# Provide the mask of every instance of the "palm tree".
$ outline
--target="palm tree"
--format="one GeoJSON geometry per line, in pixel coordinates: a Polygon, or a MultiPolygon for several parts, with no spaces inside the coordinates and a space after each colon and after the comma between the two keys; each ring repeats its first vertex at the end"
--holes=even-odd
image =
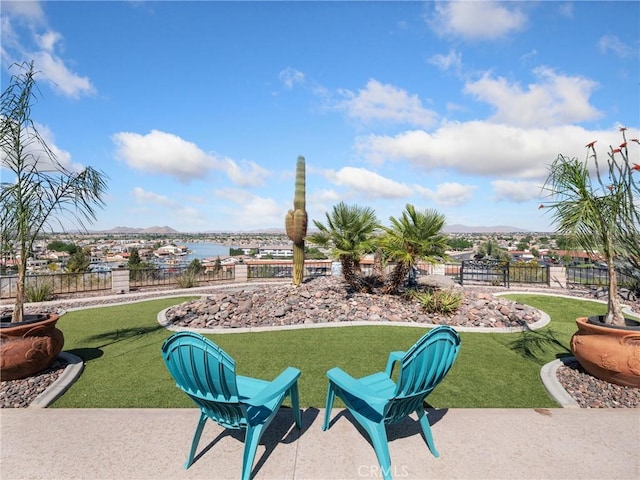
{"type": "Polygon", "coordinates": [[[77,171],[71,171],[59,162],[55,154],[38,132],[31,118],[31,106],[36,97],[35,91],[36,75],[33,63],[18,65],[24,71],[12,77],[10,84],[1,96],[0,129],[1,167],[12,174],[3,176],[0,198],[0,238],[13,243],[19,256],[17,289],[12,322],[22,322],[24,313],[25,277],[28,257],[38,236],[47,228],[52,229],[55,221],[63,218],[75,221],[81,228],[84,221],[92,222],[95,218],[95,206],[103,206],[103,195],[106,190],[106,178],[103,173],[90,167],[77,171]]]}
{"type": "Polygon", "coordinates": [[[603,180],[593,141],[587,145],[587,156],[584,162],[560,154],[550,166],[548,177],[543,188],[548,191],[553,200],[540,206],[551,208],[553,213],[553,221],[560,234],[572,236],[583,249],[595,256],[602,255],[607,265],[609,282],[608,289],[608,310],[604,320],[605,324],[626,325],[617,290],[616,261],[632,258],[638,253],[637,241],[640,237],[638,231],[640,203],[640,192],[634,173],[640,171],[639,164],[630,165],[624,126],[621,130],[624,142],[617,148],[609,147],[607,179],[603,180]],[[588,163],[592,157],[595,165],[595,179],[592,179],[588,163]]]}
{"type": "Polygon", "coordinates": [[[437,211],[430,209],[418,212],[413,205],[407,204],[399,219],[390,216],[391,227],[384,227],[384,234],[381,240],[387,259],[396,262],[385,287],[385,292],[394,294],[398,292],[411,270],[415,265],[418,259],[432,261],[437,257],[446,258],[447,238],[441,231],[445,223],[445,216],[437,211]]]}
{"type": "Polygon", "coordinates": [[[343,277],[347,283],[357,291],[370,291],[369,283],[364,280],[360,267],[360,260],[362,256],[375,250],[374,232],[379,228],[378,220],[373,209],[356,205],[346,205],[343,201],[334,206],[330,214],[326,213],[326,225],[314,219],[314,225],[320,231],[308,236],[309,241],[323,247],[332,245],[332,255],[338,258],[341,264],[343,277]]]}

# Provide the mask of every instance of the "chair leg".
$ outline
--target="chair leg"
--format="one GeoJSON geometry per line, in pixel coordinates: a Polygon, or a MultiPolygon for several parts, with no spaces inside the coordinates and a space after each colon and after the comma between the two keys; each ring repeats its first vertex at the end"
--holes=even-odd
{"type": "Polygon", "coordinates": [[[253,465],[257,449],[264,425],[258,425],[254,427],[248,426],[246,430],[245,443],[244,447],[242,471],[242,480],[249,480],[250,478],[253,465]]]}
{"type": "Polygon", "coordinates": [[[326,400],[325,409],[325,416],[323,425],[321,430],[325,431],[329,428],[331,413],[335,397],[335,388],[332,382],[329,381],[326,400]]]}
{"type": "Polygon", "coordinates": [[[385,424],[366,421],[360,418],[359,421],[369,434],[371,440],[379,463],[384,480],[392,480],[391,467],[391,461],[389,452],[388,441],[385,424]]]}
{"type": "Polygon", "coordinates": [[[290,392],[290,397],[292,405],[295,423],[298,429],[302,429],[301,415],[299,405],[299,395],[297,382],[292,385],[290,392]]]}
{"type": "Polygon", "coordinates": [[[419,419],[425,438],[427,445],[433,456],[437,458],[439,457],[439,453],[435,447],[431,429],[429,421],[425,413],[424,408],[421,407],[416,410],[416,413],[419,419]]]}
{"type": "Polygon", "coordinates": [[[189,468],[193,462],[197,447],[205,424],[208,417],[203,413],[201,413],[200,418],[195,431],[189,455],[187,460],[184,466],[185,470],[189,468]]]}

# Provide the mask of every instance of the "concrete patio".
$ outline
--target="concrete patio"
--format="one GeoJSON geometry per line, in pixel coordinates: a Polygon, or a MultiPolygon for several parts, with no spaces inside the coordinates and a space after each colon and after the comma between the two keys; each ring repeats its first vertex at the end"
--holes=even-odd
{"type": "MultiPolygon", "coordinates": [[[[415,420],[410,419],[388,428],[393,478],[398,479],[634,479],[640,479],[640,411],[636,409],[565,409],[467,409],[429,410],[429,417],[440,458],[434,458],[427,449],[415,420]]],[[[242,462],[242,433],[225,434],[222,428],[209,422],[203,434],[199,451],[204,451],[187,471],[183,467],[199,413],[197,409],[28,409],[1,409],[0,478],[4,479],[110,479],[239,479],[242,462]]],[[[303,411],[303,430],[295,429],[290,409],[282,409],[259,445],[253,473],[255,479],[373,479],[382,478],[373,449],[362,432],[354,427],[353,420],[344,410],[333,410],[333,426],[324,433],[321,428],[324,410],[308,409],[303,411]]]]}

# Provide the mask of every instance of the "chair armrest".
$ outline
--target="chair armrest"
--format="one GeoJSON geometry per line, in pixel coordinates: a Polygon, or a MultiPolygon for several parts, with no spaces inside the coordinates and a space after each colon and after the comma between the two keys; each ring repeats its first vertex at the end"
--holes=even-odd
{"type": "Polygon", "coordinates": [[[329,380],[341,389],[366,401],[369,403],[387,402],[389,399],[385,397],[381,397],[379,393],[362,384],[362,383],[338,367],[334,367],[326,373],[329,380]]]}
{"type": "Polygon", "coordinates": [[[390,353],[388,358],[387,365],[385,371],[388,376],[391,377],[393,369],[395,362],[401,361],[404,356],[406,352],[402,351],[395,351],[390,353]]]}
{"type": "Polygon", "coordinates": [[[283,372],[254,396],[243,403],[255,406],[261,406],[281,395],[293,385],[294,385],[301,374],[299,369],[292,367],[287,367],[283,372]]]}

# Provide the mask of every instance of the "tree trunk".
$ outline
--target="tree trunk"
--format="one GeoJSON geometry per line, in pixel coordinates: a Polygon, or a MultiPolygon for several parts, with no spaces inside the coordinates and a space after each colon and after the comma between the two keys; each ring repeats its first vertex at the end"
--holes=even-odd
{"type": "Polygon", "coordinates": [[[17,323],[23,321],[24,317],[25,281],[26,283],[26,258],[21,258],[18,267],[18,274],[16,294],[16,299],[14,305],[12,317],[12,322],[17,323]]]}
{"type": "Polygon", "coordinates": [[[398,261],[392,271],[390,275],[389,280],[385,287],[384,292],[388,294],[397,294],[400,288],[403,284],[411,267],[409,263],[401,261],[398,261]]]}
{"type": "Polygon", "coordinates": [[[384,279],[384,269],[383,256],[383,252],[382,248],[377,248],[374,257],[373,270],[373,274],[382,280],[384,279]]]}
{"type": "Polygon", "coordinates": [[[343,277],[346,283],[351,286],[354,290],[360,293],[371,293],[371,287],[364,281],[360,272],[359,265],[352,257],[346,255],[341,257],[340,258],[343,277]]]}
{"type": "Polygon", "coordinates": [[[613,261],[608,261],[607,264],[609,283],[608,288],[608,310],[604,320],[604,324],[611,324],[621,326],[625,325],[624,315],[622,311],[622,307],[618,296],[617,275],[613,261]]]}

